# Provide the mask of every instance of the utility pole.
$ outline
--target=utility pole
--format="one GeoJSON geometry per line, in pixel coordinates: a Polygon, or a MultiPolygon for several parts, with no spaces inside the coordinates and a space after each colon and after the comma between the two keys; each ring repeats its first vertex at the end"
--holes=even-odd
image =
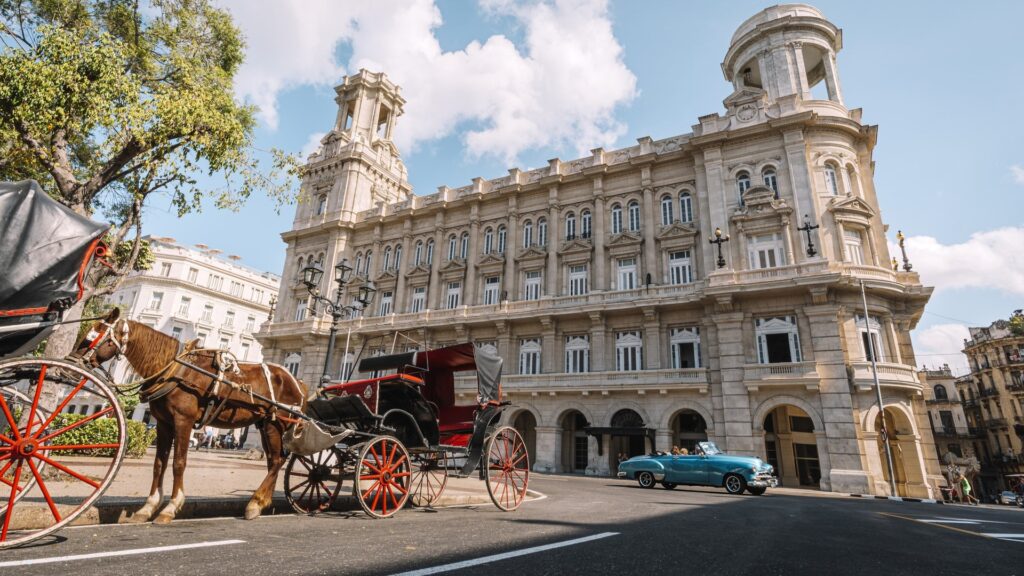
{"type": "Polygon", "coordinates": [[[880,386],[877,369],[877,364],[874,350],[876,342],[870,330],[869,316],[866,298],[866,292],[864,280],[860,281],[865,327],[868,342],[867,351],[871,364],[874,383],[879,410],[879,416],[881,420],[881,431],[888,469],[891,495],[897,496],[893,461],[890,447],[880,386]]]}

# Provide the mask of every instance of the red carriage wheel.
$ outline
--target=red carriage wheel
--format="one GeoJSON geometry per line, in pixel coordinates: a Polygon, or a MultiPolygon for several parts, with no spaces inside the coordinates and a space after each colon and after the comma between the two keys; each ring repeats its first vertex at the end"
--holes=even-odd
{"type": "Polygon", "coordinates": [[[447,454],[443,451],[432,451],[413,454],[413,469],[411,478],[410,497],[410,502],[413,506],[422,507],[429,507],[439,498],[445,488],[448,476],[448,461],[447,454]]]}
{"type": "Polygon", "coordinates": [[[0,549],[21,545],[54,532],[72,522],[95,502],[109,486],[123,459],[127,435],[124,415],[112,390],[92,372],[62,360],[30,358],[0,362],[0,549]],[[82,416],[66,414],[72,408],[81,408],[82,416]],[[34,508],[45,513],[36,515],[34,508]]]}
{"type": "Polygon", "coordinates": [[[499,508],[505,511],[512,511],[520,506],[526,495],[530,469],[527,449],[522,437],[515,428],[506,426],[498,429],[488,440],[486,446],[486,461],[487,469],[485,478],[488,492],[493,503],[499,508]]]}
{"type": "Polygon", "coordinates": [[[388,436],[380,436],[364,444],[359,452],[355,471],[354,494],[365,512],[374,518],[384,518],[392,516],[405,505],[409,497],[412,465],[408,452],[398,439],[388,436]]]}
{"type": "Polygon", "coordinates": [[[342,476],[341,469],[342,455],[338,449],[333,447],[309,456],[292,454],[286,464],[284,484],[286,498],[293,509],[302,514],[315,514],[328,509],[332,506],[342,485],[342,476]]]}

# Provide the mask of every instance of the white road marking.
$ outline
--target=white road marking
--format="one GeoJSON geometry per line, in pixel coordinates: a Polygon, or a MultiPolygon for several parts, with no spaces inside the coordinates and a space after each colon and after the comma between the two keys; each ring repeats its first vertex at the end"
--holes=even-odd
{"type": "Polygon", "coordinates": [[[971,525],[978,524],[981,522],[970,520],[964,520],[942,519],[920,519],[919,521],[923,523],[951,524],[966,524],[971,525]]]}
{"type": "Polygon", "coordinates": [[[972,519],[948,517],[935,517],[931,519],[920,519],[924,522],[939,523],[987,523],[1008,524],[1012,522],[983,519],[972,519]]]}
{"type": "Polygon", "coordinates": [[[1021,539],[1024,539],[1024,534],[1002,533],[980,533],[984,536],[1005,540],[1012,541],[1021,541],[1021,539]]]}
{"type": "Polygon", "coordinates": [[[0,568],[43,564],[111,557],[136,555],[161,552],[219,546],[246,543],[242,540],[224,540],[220,541],[212,541],[189,544],[122,550],[116,551],[42,558],[13,561],[0,562],[0,568]]]}
{"type": "Polygon", "coordinates": [[[585,537],[549,544],[469,560],[400,573],[393,576],[424,576],[446,572],[498,561],[545,551],[574,545],[614,536],[620,534],[615,532],[605,532],[585,537]]]}

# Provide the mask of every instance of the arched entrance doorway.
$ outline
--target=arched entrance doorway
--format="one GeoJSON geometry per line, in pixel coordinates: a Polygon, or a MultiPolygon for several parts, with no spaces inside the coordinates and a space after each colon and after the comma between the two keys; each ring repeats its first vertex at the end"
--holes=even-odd
{"type": "MultiPolygon", "coordinates": [[[[619,454],[624,454],[626,458],[646,454],[646,436],[636,434],[630,435],[619,435],[611,434],[609,441],[609,447],[607,455],[609,464],[609,470],[616,471],[618,466],[619,454]]],[[[611,429],[642,429],[644,425],[643,419],[636,411],[629,409],[621,409],[612,416],[610,423],[611,429]]]]}
{"type": "Polygon", "coordinates": [[[885,452],[885,443],[887,439],[892,457],[897,496],[927,496],[922,470],[919,446],[909,419],[901,410],[887,407],[884,411],[886,435],[882,435],[882,412],[875,415],[874,430],[877,434],[876,443],[884,481],[886,485],[890,485],[890,475],[885,452]]]}
{"type": "Polygon", "coordinates": [[[813,421],[803,409],[792,405],[785,404],[777,407],[767,414],[763,423],[766,459],[774,468],[781,485],[787,487],[812,488],[820,488],[821,472],[816,435],[813,421]]]}
{"type": "Polygon", "coordinates": [[[516,415],[512,422],[512,426],[521,434],[526,445],[529,460],[532,465],[536,465],[536,419],[532,413],[527,410],[523,410],[516,415]]]}
{"type": "Polygon", "coordinates": [[[588,438],[585,429],[589,424],[583,414],[576,410],[571,410],[562,415],[559,422],[562,431],[561,454],[561,471],[569,473],[585,473],[589,461],[588,438]]]}
{"type": "MultiPolygon", "coordinates": [[[[674,446],[681,448],[685,448],[691,453],[693,453],[697,443],[708,439],[707,432],[707,425],[704,419],[700,414],[693,410],[686,409],[679,412],[672,419],[670,426],[673,432],[672,441],[674,446]]],[[[659,449],[667,449],[671,447],[659,447],[659,449]]]]}

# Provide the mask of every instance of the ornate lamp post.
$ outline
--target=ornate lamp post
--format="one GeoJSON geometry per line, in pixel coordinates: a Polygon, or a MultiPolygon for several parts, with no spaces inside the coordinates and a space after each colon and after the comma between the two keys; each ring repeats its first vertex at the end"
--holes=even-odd
{"type": "Polygon", "coordinates": [[[715,239],[709,239],[709,243],[717,245],[718,250],[717,267],[722,269],[726,264],[722,251],[722,244],[730,240],[730,236],[726,233],[724,236],[720,228],[716,227],[714,233],[715,239]]]}
{"type": "Polygon", "coordinates": [[[342,304],[342,295],[345,285],[350,281],[353,268],[348,265],[346,258],[334,268],[334,280],[338,286],[334,302],[320,295],[318,286],[325,272],[316,262],[302,270],[303,282],[315,303],[323,304],[332,318],[332,322],[329,333],[328,347],[326,352],[323,371],[320,380],[321,387],[330,381],[329,371],[339,322],[351,312],[365,310],[373,299],[376,289],[372,280],[360,286],[356,300],[356,304],[347,306],[342,304]]]}
{"type": "Polygon", "coordinates": [[[807,214],[804,215],[804,225],[796,229],[805,232],[807,237],[807,253],[808,257],[814,257],[817,253],[814,246],[811,235],[811,231],[818,229],[821,225],[812,225],[807,214]]]}
{"type": "Polygon", "coordinates": [[[898,243],[902,253],[903,269],[908,272],[912,271],[912,266],[909,261],[906,253],[905,246],[905,237],[900,229],[897,234],[898,243]]]}

